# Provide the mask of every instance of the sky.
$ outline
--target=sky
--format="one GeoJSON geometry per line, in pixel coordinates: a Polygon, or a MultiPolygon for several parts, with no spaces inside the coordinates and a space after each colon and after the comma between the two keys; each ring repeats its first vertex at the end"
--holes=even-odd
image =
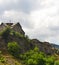
{"type": "Polygon", "coordinates": [[[20,23],[22,26],[23,30],[24,30],[26,35],[27,35],[31,38],[36,38],[40,40],[41,41],[46,41],[52,43],[59,44],[59,0],[0,0],[0,22],[11,22],[9,21],[13,22],[17,23],[15,22],[20,22],[20,23]]]}

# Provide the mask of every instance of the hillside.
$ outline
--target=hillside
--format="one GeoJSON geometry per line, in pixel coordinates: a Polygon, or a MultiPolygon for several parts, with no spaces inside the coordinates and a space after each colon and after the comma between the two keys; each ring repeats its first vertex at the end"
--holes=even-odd
{"type": "Polygon", "coordinates": [[[4,59],[3,61],[2,59],[2,63],[0,60],[0,65],[24,65],[22,63],[9,54],[7,55],[3,55],[4,59]]]}
{"type": "MultiPolygon", "coordinates": [[[[31,58],[32,53],[34,57],[34,53],[37,54],[39,55],[37,56],[42,55],[45,59],[46,58],[45,55],[45,54],[48,55],[52,55],[56,54],[55,50],[56,51],[54,47],[48,42],[42,42],[36,39],[28,39],[30,38],[26,35],[25,34],[25,33],[22,28],[20,24],[18,23],[15,24],[11,23],[2,23],[0,26],[0,51],[2,51],[3,57],[7,60],[6,63],[8,65],[9,62],[9,65],[24,65],[22,63],[24,62],[21,62],[19,58],[18,60],[16,59],[20,57],[20,58],[24,59],[21,57],[20,56],[19,54],[24,54],[24,53],[30,55],[31,58]],[[40,52],[43,52],[44,53],[44,57],[43,54],[40,54],[40,52]],[[15,64],[15,62],[17,63],[19,64],[15,64]]],[[[1,64],[0,65],[1,65],[5,64],[3,63],[1,64]]],[[[29,56],[26,57],[26,54],[25,57],[26,58],[29,56]]],[[[27,59],[25,59],[26,60],[27,62],[27,59]]]]}
{"type": "Polygon", "coordinates": [[[0,35],[0,49],[4,50],[5,51],[7,49],[7,44],[8,44],[8,42],[12,42],[14,41],[17,42],[20,46],[21,47],[21,53],[23,53],[31,49],[32,49],[36,46],[39,48],[39,50],[44,52],[48,54],[51,54],[54,53],[54,50],[52,49],[52,45],[47,42],[42,42],[36,39],[33,39],[32,40],[28,38],[28,36],[26,36],[20,24],[18,23],[12,26],[12,24],[10,23],[8,24],[7,22],[5,25],[4,24],[1,24],[0,28],[1,27],[0,31],[3,31],[1,32],[2,34],[0,35]],[[3,34],[5,38],[3,38],[3,34]],[[9,26],[9,29],[8,26],[9,26]],[[1,30],[1,29],[3,29],[1,30]],[[8,32],[8,31],[10,31],[8,32]],[[7,24],[7,25],[6,25],[7,24]],[[7,38],[6,38],[7,37],[7,38]],[[49,47],[49,48],[48,48],[49,47]]]}
{"type": "Polygon", "coordinates": [[[59,45],[53,44],[51,44],[54,48],[59,49],[59,45]]]}

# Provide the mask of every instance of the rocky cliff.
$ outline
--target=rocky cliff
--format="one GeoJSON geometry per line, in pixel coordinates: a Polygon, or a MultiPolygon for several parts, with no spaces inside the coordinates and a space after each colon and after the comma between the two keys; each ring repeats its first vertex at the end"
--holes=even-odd
{"type": "Polygon", "coordinates": [[[8,42],[13,42],[14,41],[18,43],[21,48],[21,53],[23,53],[29,50],[34,48],[36,45],[39,49],[39,51],[41,51],[47,54],[54,54],[54,50],[50,43],[46,42],[42,42],[36,39],[29,39],[26,35],[25,37],[25,33],[22,28],[20,24],[19,23],[12,25],[14,24],[9,23],[7,24],[1,24],[0,27],[0,31],[3,31],[3,34],[5,35],[4,39],[2,35],[0,35],[0,50],[4,51],[2,52],[7,51],[7,46],[8,42]],[[7,31],[4,31],[8,26],[11,28],[9,33],[7,37],[8,38],[5,38],[7,33],[4,33],[7,31]]]}
{"type": "Polygon", "coordinates": [[[23,35],[25,35],[25,33],[22,28],[22,27],[19,22],[17,23],[1,23],[0,28],[0,33],[2,31],[9,26],[11,29],[23,35]]]}

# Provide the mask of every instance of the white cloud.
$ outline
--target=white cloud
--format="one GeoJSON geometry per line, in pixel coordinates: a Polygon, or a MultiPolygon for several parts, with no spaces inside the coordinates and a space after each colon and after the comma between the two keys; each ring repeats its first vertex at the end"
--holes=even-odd
{"type": "MultiPolygon", "coordinates": [[[[31,11],[31,15],[30,13],[32,20],[32,22],[33,20],[35,24],[35,28],[29,31],[27,34],[29,34],[30,37],[31,35],[31,38],[37,38],[41,40],[45,40],[53,43],[57,43],[58,44],[59,33],[58,28],[59,30],[59,14],[58,10],[59,12],[59,7],[56,5],[58,5],[57,2],[59,3],[59,1],[56,2],[54,1],[51,2],[55,5],[53,6],[54,5],[49,5],[51,6],[47,8],[45,5],[46,8],[43,8],[40,10],[31,11]]],[[[49,4],[51,4],[50,2],[49,4]]],[[[48,4],[47,3],[47,5],[48,5],[48,4]]]]}
{"type": "Polygon", "coordinates": [[[6,22],[10,22],[10,20],[13,22],[20,22],[23,27],[23,28],[27,28],[30,29],[34,27],[34,25],[31,19],[30,15],[23,13],[25,12],[19,11],[9,10],[11,11],[5,11],[3,15],[2,16],[1,18],[0,16],[1,20],[2,20],[6,22]]]}
{"type": "Polygon", "coordinates": [[[54,42],[58,43],[59,39],[58,41],[59,37],[59,29],[58,31],[59,27],[59,0],[0,0],[0,14],[1,12],[0,17],[0,21],[5,21],[12,20],[14,22],[20,21],[20,22],[23,27],[23,28],[27,35],[28,35],[32,38],[38,38],[39,40],[46,41],[44,40],[51,42],[56,43],[54,42]]]}

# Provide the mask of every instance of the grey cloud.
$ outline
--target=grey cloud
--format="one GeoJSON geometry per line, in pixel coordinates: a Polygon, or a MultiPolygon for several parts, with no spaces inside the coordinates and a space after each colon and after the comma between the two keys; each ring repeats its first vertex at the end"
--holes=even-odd
{"type": "MultiPolygon", "coordinates": [[[[52,1],[52,4],[55,4],[55,0],[46,0],[47,2],[44,1],[44,0],[16,0],[16,3],[15,0],[6,0],[6,2],[2,2],[2,4],[0,4],[0,19],[1,19],[1,21],[7,21],[10,20],[14,22],[20,22],[23,28],[23,29],[27,29],[25,30],[25,33],[31,37],[31,38],[36,38],[40,40],[43,40],[44,41],[45,40],[54,42],[59,41],[57,38],[58,38],[59,35],[59,24],[55,26],[53,26],[53,23],[55,24],[55,21],[58,21],[59,20],[59,13],[58,12],[56,13],[55,12],[59,9],[59,7],[57,7],[58,5],[56,4],[55,7],[49,4],[51,4],[50,1],[52,1]],[[33,15],[35,17],[33,18],[35,22],[32,22],[30,16],[32,14],[30,12],[32,12],[33,13],[33,11],[37,10],[37,11],[41,13],[37,13],[37,15],[35,15],[35,13],[33,15]],[[38,26],[38,28],[36,28],[35,23],[36,22],[37,24],[39,24],[38,26]],[[7,11],[9,14],[6,14],[4,12],[7,11]],[[48,24],[48,27],[46,28],[46,23],[48,24]],[[40,24],[39,23],[38,20],[40,21],[40,24]],[[56,11],[55,11],[55,8],[56,8],[56,11]],[[37,18],[36,20],[34,18],[37,18]],[[41,18],[41,19],[38,19],[38,18],[41,18]],[[44,22],[44,21],[47,21],[47,22],[44,22]],[[44,22],[44,25],[42,23],[44,22]],[[37,16],[39,17],[37,18],[37,16]],[[42,24],[41,26],[40,24],[42,24]],[[39,11],[38,11],[39,8],[39,11]],[[12,12],[12,11],[14,11],[12,12]],[[20,13],[22,13],[20,14],[20,13]],[[52,23],[52,22],[54,22],[52,23]],[[10,1],[10,2],[9,2],[10,1]],[[43,2],[43,3],[42,2],[43,2]],[[45,3],[44,2],[45,2],[45,3]],[[51,6],[52,6],[52,7],[51,6]],[[50,8],[51,7],[51,8],[50,8]],[[57,7],[57,8],[56,7],[57,7]],[[4,15],[5,15],[5,16],[4,15]],[[34,15],[35,15],[35,16],[34,15]],[[57,15],[58,15],[58,16],[57,15]],[[3,16],[4,16],[4,17],[3,16]],[[56,16],[56,17],[55,17],[56,16]],[[3,18],[2,17],[3,17],[3,18]],[[58,18],[57,18],[58,17],[58,18]],[[38,20],[37,20],[38,19],[38,20]],[[37,21],[36,20],[37,20],[37,21]],[[50,22],[50,23],[49,23],[50,22]],[[44,27],[43,27],[44,26],[44,27]]],[[[58,0],[56,0],[56,3],[57,1],[59,2],[58,0]]],[[[5,1],[5,0],[4,0],[5,1]]]]}
{"type": "Polygon", "coordinates": [[[22,12],[16,11],[6,11],[8,12],[0,16],[0,21],[7,22],[11,22],[9,21],[16,23],[16,22],[20,22],[20,24],[21,24],[23,28],[32,29],[34,28],[34,24],[31,20],[30,16],[29,15],[22,12]],[[1,18],[1,16],[2,16],[2,17],[1,18]],[[16,18],[16,16],[17,16],[17,17],[16,18]]]}
{"type": "Polygon", "coordinates": [[[30,32],[29,30],[28,34],[30,37],[31,38],[36,38],[40,40],[41,41],[47,41],[51,43],[55,43],[58,44],[59,40],[58,41],[59,37],[59,32],[58,28],[59,28],[57,25],[55,29],[55,27],[52,28],[52,26],[49,26],[49,27],[45,29],[43,28],[44,29],[39,29],[39,28],[35,30],[35,29],[32,31],[30,32]]]}
{"type": "Polygon", "coordinates": [[[11,10],[22,11],[26,13],[31,13],[29,12],[38,8],[40,8],[40,2],[37,1],[39,0],[35,1],[37,0],[16,0],[16,3],[15,0],[11,1],[13,0],[7,0],[9,1],[6,0],[6,3],[4,0],[1,5],[0,3],[0,12],[2,13],[7,10],[11,10]]]}
{"type": "Polygon", "coordinates": [[[55,32],[59,31],[59,26],[58,25],[56,26],[50,26],[50,30],[53,31],[57,31],[55,32]]]}
{"type": "Polygon", "coordinates": [[[0,19],[4,21],[5,20],[5,21],[12,20],[12,21],[15,20],[15,17],[14,16],[16,16],[16,12],[15,15],[12,16],[12,15],[10,16],[9,17],[7,16],[7,17],[5,17],[3,16],[5,11],[10,11],[10,10],[13,10],[19,13],[19,12],[22,12],[25,13],[25,15],[23,14],[21,15],[19,14],[19,15],[17,15],[17,16],[19,16],[19,18],[16,17],[18,19],[17,21],[20,21],[23,26],[23,27],[26,27],[26,28],[33,28],[34,24],[31,23],[29,20],[28,21],[26,15],[31,15],[29,14],[31,12],[31,10],[33,10],[34,8],[36,8],[37,2],[35,0],[17,0],[17,2],[14,2],[15,0],[12,1],[10,0],[8,1],[6,0],[6,2],[3,1],[2,4],[0,4],[0,19]],[[21,17],[22,16],[22,18],[21,17]],[[23,18],[25,18],[23,19],[23,18]],[[10,1],[10,2],[9,1],[10,1]],[[3,15],[2,15],[3,14],[3,15]],[[2,18],[2,19],[1,18],[2,18]],[[21,18],[21,19],[20,18],[21,18]],[[24,20],[25,19],[25,20],[24,20]]]}
{"type": "Polygon", "coordinates": [[[26,21],[21,21],[21,23],[23,27],[23,28],[32,29],[34,28],[34,24],[32,23],[28,20],[27,21],[25,20],[26,21]]]}

